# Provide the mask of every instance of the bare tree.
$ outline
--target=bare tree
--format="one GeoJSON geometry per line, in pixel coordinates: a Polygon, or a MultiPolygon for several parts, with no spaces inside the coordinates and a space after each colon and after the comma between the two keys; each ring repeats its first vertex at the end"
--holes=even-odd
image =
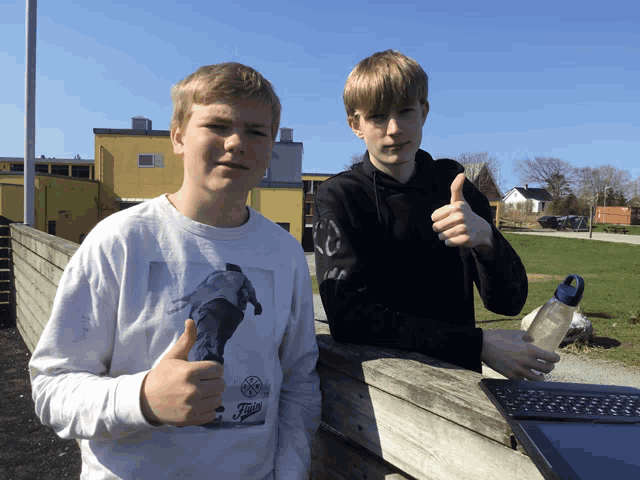
{"type": "MultiPolygon", "coordinates": [[[[514,162],[513,170],[522,184],[538,184],[552,190],[553,182],[562,176],[569,186],[573,183],[575,169],[568,161],[553,157],[534,157],[534,159],[526,158],[528,159],[518,160],[514,162]]],[[[553,191],[548,192],[555,198],[560,195],[560,191],[556,189],[555,196],[553,191]]]]}
{"type": "Polygon", "coordinates": [[[343,168],[344,168],[345,171],[348,170],[354,165],[363,161],[364,157],[364,154],[358,154],[354,153],[351,157],[350,164],[345,164],[343,168]]]}
{"type": "Polygon", "coordinates": [[[504,181],[500,173],[501,165],[495,155],[491,155],[487,152],[465,152],[453,158],[465,167],[465,171],[468,178],[473,182],[476,187],[488,197],[501,196],[498,192],[491,191],[494,189],[493,182],[500,189],[504,189],[504,181]],[[490,175],[483,170],[483,165],[485,166],[490,175]]]}
{"type": "Polygon", "coordinates": [[[609,196],[612,195],[618,198],[618,203],[624,203],[622,198],[632,198],[636,192],[634,189],[634,181],[631,180],[631,175],[629,171],[616,168],[610,165],[603,165],[594,168],[590,167],[584,167],[577,170],[576,180],[579,196],[584,197],[597,198],[599,204],[602,204],[605,190],[607,188],[607,204],[609,204],[609,196]]]}

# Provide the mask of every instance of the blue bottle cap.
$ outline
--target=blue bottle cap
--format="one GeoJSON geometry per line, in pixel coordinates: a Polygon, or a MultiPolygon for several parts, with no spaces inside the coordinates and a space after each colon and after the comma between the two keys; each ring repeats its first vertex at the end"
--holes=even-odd
{"type": "Polygon", "coordinates": [[[582,277],[574,274],[567,276],[563,283],[558,286],[554,295],[556,299],[568,306],[577,306],[581,300],[584,289],[584,281],[582,277]],[[576,280],[576,287],[571,286],[571,284],[574,279],[576,280]]]}

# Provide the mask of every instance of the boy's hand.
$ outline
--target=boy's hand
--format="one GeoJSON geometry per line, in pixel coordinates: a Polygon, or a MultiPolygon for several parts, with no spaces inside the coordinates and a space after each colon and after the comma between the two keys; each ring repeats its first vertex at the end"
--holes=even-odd
{"type": "Polygon", "coordinates": [[[225,383],[223,377],[223,366],[216,362],[208,361],[188,362],[188,354],[196,339],[197,334],[195,323],[191,318],[185,321],[185,331],[176,343],[155,368],[148,373],[143,381],[140,396],[142,412],[148,422],[155,425],[164,424],[178,426],[201,425],[212,421],[216,416],[215,409],[222,404],[222,394],[225,389],[225,383]]]}
{"type": "Polygon", "coordinates": [[[543,376],[531,371],[535,370],[543,373],[550,373],[560,359],[559,355],[542,349],[532,344],[533,338],[524,331],[504,330],[483,330],[483,342],[481,359],[486,365],[510,379],[523,379],[543,381],[543,376]]]}
{"type": "Polygon", "coordinates": [[[464,199],[462,191],[466,175],[462,173],[457,175],[451,185],[451,198],[450,205],[446,205],[433,212],[432,217],[434,231],[439,233],[438,238],[445,241],[445,246],[456,247],[460,246],[490,250],[493,246],[492,238],[493,234],[491,227],[487,221],[473,212],[469,205],[464,199]]]}

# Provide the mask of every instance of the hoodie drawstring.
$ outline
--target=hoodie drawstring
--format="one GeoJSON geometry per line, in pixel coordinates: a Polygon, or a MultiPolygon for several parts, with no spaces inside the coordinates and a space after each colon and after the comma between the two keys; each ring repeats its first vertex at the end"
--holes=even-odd
{"type": "Polygon", "coordinates": [[[378,220],[381,224],[382,223],[380,210],[379,206],[378,195],[378,191],[376,183],[377,171],[373,171],[373,175],[374,193],[375,197],[377,214],[378,220]]]}

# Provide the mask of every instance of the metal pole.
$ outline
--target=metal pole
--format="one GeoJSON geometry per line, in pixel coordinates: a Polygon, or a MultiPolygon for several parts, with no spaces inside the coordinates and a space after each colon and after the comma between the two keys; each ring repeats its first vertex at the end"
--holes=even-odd
{"type": "Polygon", "coordinates": [[[35,167],[34,163],[35,151],[35,84],[36,62],[36,37],[37,15],[37,0],[27,0],[26,9],[26,76],[25,99],[25,142],[24,165],[24,214],[23,223],[29,226],[34,226],[34,185],[35,167]]]}
{"type": "Polygon", "coordinates": [[[603,223],[607,224],[606,223],[606,190],[612,187],[605,187],[604,192],[604,199],[603,218],[603,223]]]}

